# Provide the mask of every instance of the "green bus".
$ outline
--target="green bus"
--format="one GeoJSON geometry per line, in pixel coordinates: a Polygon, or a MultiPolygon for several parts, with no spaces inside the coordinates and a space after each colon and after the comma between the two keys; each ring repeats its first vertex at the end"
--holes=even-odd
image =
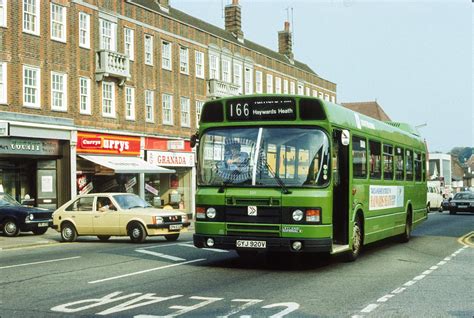
{"type": "Polygon", "coordinates": [[[336,104],[310,97],[287,95],[248,95],[209,101],[203,106],[198,133],[192,137],[192,143],[197,144],[197,182],[194,245],[199,248],[214,248],[238,251],[238,255],[251,255],[261,252],[324,253],[341,254],[349,260],[356,260],[363,245],[396,235],[403,241],[409,241],[412,229],[427,218],[426,201],[426,148],[424,142],[415,129],[406,124],[379,121],[336,104]]]}

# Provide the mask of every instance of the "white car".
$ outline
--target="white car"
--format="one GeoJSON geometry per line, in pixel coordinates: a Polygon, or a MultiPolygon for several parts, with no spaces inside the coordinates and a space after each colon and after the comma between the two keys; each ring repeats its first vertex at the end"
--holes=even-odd
{"type": "Polygon", "coordinates": [[[442,203],[443,201],[443,197],[441,193],[441,191],[438,187],[430,185],[428,185],[427,196],[427,209],[428,211],[433,210],[437,210],[441,212],[443,211],[442,203]]]}
{"type": "Polygon", "coordinates": [[[147,236],[163,236],[170,241],[177,240],[181,232],[186,231],[190,223],[185,213],[179,211],[154,208],[137,195],[125,193],[95,193],[93,194],[79,195],[56,210],[53,214],[53,228],[60,232],[63,241],[72,242],[79,236],[97,236],[101,241],[106,241],[112,236],[129,236],[132,242],[139,243],[144,242],[147,236]]]}

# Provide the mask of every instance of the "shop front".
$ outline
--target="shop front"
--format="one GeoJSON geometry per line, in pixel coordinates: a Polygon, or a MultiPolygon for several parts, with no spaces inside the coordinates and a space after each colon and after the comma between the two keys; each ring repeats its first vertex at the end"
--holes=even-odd
{"type": "Polygon", "coordinates": [[[138,195],[143,194],[144,173],[163,174],[169,174],[175,171],[150,164],[139,157],[141,153],[141,137],[117,135],[105,134],[90,132],[78,132],[77,137],[77,164],[76,168],[77,180],[77,194],[105,192],[123,192],[134,193],[138,195]]]}
{"type": "Polygon", "coordinates": [[[161,138],[146,138],[145,143],[146,159],[149,164],[174,170],[176,172],[169,174],[145,174],[145,199],[151,204],[158,207],[164,207],[178,209],[182,210],[190,215],[194,215],[194,199],[196,186],[195,181],[195,157],[190,146],[189,141],[179,140],[173,140],[161,138]]]}
{"type": "Polygon", "coordinates": [[[28,117],[24,115],[24,121],[0,121],[0,192],[7,193],[23,204],[33,206],[54,209],[70,199],[70,141],[72,128],[66,127],[60,127],[52,125],[40,124],[27,122],[28,117]]]}

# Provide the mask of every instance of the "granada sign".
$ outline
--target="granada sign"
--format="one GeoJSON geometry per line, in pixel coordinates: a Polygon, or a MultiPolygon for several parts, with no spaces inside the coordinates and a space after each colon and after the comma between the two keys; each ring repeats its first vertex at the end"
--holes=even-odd
{"type": "Polygon", "coordinates": [[[78,132],[77,143],[77,152],[80,153],[105,154],[128,155],[140,155],[140,137],[123,136],[119,135],[100,134],[84,132],[78,132]]]}
{"type": "Polygon", "coordinates": [[[160,166],[185,167],[194,167],[194,153],[184,152],[177,152],[155,151],[147,151],[147,162],[151,164],[160,166]]]}

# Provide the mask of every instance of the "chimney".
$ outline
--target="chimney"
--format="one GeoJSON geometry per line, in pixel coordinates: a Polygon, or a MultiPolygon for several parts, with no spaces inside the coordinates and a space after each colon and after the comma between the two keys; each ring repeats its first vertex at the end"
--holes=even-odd
{"type": "Polygon", "coordinates": [[[294,56],[292,52],[292,35],[290,31],[290,23],[287,21],[285,21],[284,28],[284,30],[278,32],[278,45],[279,49],[278,52],[286,56],[291,60],[293,60],[294,56]]]}
{"type": "Polygon", "coordinates": [[[169,11],[169,0],[155,0],[155,3],[157,3],[162,11],[164,11],[168,13],[169,11]]]}
{"type": "Polygon", "coordinates": [[[225,6],[225,30],[230,32],[234,34],[237,39],[242,42],[243,40],[243,33],[241,27],[241,7],[239,4],[239,0],[232,0],[232,4],[225,6]]]}

